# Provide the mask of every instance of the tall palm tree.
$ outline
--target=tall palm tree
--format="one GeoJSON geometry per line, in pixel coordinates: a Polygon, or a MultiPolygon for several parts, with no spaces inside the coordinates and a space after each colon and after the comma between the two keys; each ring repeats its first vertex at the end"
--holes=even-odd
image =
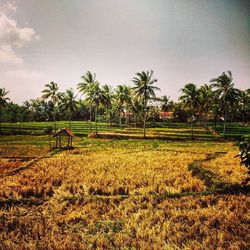
{"type": "Polygon", "coordinates": [[[0,132],[1,134],[1,130],[2,116],[3,115],[2,112],[4,108],[5,108],[7,104],[10,99],[7,97],[6,96],[9,92],[4,89],[6,88],[0,88],[0,132]]]}
{"type": "Polygon", "coordinates": [[[26,100],[27,101],[23,102],[24,111],[23,116],[24,117],[24,121],[30,121],[31,119],[31,109],[30,111],[31,107],[31,103],[30,102],[26,100]]]}
{"type": "Polygon", "coordinates": [[[207,128],[208,113],[211,109],[213,104],[214,98],[214,94],[212,90],[212,86],[207,84],[205,84],[201,86],[199,90],[199,112],[201,115],[202,120],[202,124],[207,128]]]}
{"type": "Polygon", "coordinates": [[[137,72],[135,77],[132,80],[135,85],[132,89],[135,91],[135,95],[142,101],[143,109],[143,135],[145,139],[146,137],[146,128],[147,108],[148,102],[151,98],[155,98],[155,91],[160,89],[158,87],[154,86],[154,83],[157,82],[157,79],[153,78],[153,70],[145,72],[146,71],[138,72],[137,72]]]}
{"type": "MultiPolygon", "coordinates": [[[[161,111],[166,112],[168,112],[170,109],[170,107],[172,103],[170,101],[170,97],[165,95],[160,98],[159,99],[159,100],[161,104],[161,111]]],[[[166,121],[168,120],[168,127],[170,127],[170,119],[165,119],[166,121]]]]}
{"type": "Polygon", "coordinates": [[[52,82],[49,83],[45,85],[45,89],[42,91],[43,95],[42,94],[42,99],[47,100],[45,99],[50,99],[52,101],[53,105],[53,112],[54,128],[54,132],[56,132],[56,106],[58,103],[61,97],[61,93],[57,91],[59,91],[59,89],[58,84],[52,81],[52,82]]]}
{"type": "Polygon", "coordinates": [[[242,115],[242,119],[243,125],[244,126],[246,121],[245,116],[246,118],[247,113],[249,113],[250,109],[250,90],[248,95],[247,89],[246,91],[242,90],[241,92],[240,90],[239,101],[239,105],[240,103],[239,107],[242,115]]]}
{"type": "Polygon", "coordinates": [[[182,93],[182,94],[179,98],[183,103],[185,108],[185,106],[189,108],[191,112],[191,118],[190,116],[191,124],[191,136],[194,140],[193,129],[194,113],[196,105],[198,101],[199,92],[195,84],[191,83],[189,83],[185,85],[184,88],[181,89],[182,93]]]}
{"type": "Polygon", "coordinates": [[[121,113],[124,112],[126,116],[126,126],[128,126],[128,121],[129,105],[131,104],[132,100],[132,92],[130,87],[126,85],[118,85],[116,89],[116,101],[117,99],[120,115],[119,124],[121,128],[121,113]]]}
{"type": "Polygon", "coordinates": [[[86,96],[89,102],[89,107],[90,119],[90,133],[92,130],[92,109],[93,103],[91,98],[89,98],[89,96],[92,90],[93,84],[97,83],[96,79],[96,75],[95,73],[93,74],[89,71],[88,71],[84,74],[86,75],[81,76],[81,81],[82,82],[78,83],[78,87],[77,87],[79,91],[80,92],[86,96]]]}
{"type": "Polygon", "coordinates": [[[161,111],[167,112],[168,110],[169,112],[169,107],[170,97],[165,95],[160,98],[161,106],[161,111]]]}
{"type": "Polygon", "coordinates": [[[102,92],[102,99],[101,101],[106,110],[106,131],[108,131],[108,124],[110,113],[109,115],[109,110],[111,106],[112,102],[113,95],[111,86],[109,86],[106,84],[104,85],[103,85],[101,90],[102,92]]]}
{"type": "Polygon", "coordinates": [[[103,92],[101,90],[100,85],[101,84],[96,81],[96,82],[90,84],[87,90],[86,95],[87,96],[86,101],[87,101],[93,105],[95,109],[95,132],[97,135],[97,121],[98,109],[101,103],[102,103],[103,97],[103,92]]]}
{"type": "Polygon", "coordinates": [[[134,118],[134,126],[137,127],[137,120],[139,115],[142,111],[143,109],[141,101],[136,96],[132,98],[131,110],[133,114],[134,118]]]}
{"type": "Polygon", "coordinates": [[[214,90],[215,95],[219,100],[221,109],[223,110],[224,116],[223,136],[224,137],[225,137],[226,125],[228,112],[230,107],[238,98],[239,96],[239,90],[235,88],[234,89],[234,85],[231,71],[227,71],[227,73],[223,72],[221,75],[216,78],[213,78],[209,81],[212,83],[212,87],[215,88],[215,92],[214,90]]]}
{"type": "Polygon", "coordinates": [[[62,94],[61,101],[61,110],[67,112],[69,116],[69,129],[71,129],[71,120],[72,116],[75,112],[77,108],[77,103],[76,99],[77,95],[75,95],[73,89],[69,89],[64,93],[62,94]]]}

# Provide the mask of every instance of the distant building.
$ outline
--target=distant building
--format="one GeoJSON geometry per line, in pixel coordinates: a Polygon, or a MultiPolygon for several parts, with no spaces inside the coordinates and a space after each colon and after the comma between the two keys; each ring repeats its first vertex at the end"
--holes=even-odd
{"type": "Polygon", "coordinates": [[[159,118],[164,120],[165,119],[172,119],[173,117],[173,113],[175,112],[160,112],[159,114],[159,118]]]}

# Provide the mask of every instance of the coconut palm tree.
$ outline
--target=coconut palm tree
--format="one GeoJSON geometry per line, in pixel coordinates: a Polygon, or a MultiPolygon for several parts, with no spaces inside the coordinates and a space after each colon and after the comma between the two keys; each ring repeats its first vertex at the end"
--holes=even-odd
{"type": "Polygon", "coordinates": [[[45,89],[41,92],[43,93],[42,98],[43,100],[50,99],[52,101],[53,105],[53,112],[54,128],[54,132],[56,132],[56,106],[58,103],[61,97],[61,93],[57,91],[59,91],[59,89],[58,84],[52,81],[52,82],[49,83],[45,85],[45,89]]]}
{"type": "Polygon", "coordinates": [[[2,116],[3,115],[2,112],[5,107],[6,109],[7,104],[10,99],[7,97],[6,96],[9,92],[4,89],[6,88],[0,88],[0,132],[1,134],[1,130],[2,116]]]}
{"type": "Polygon", "coordinates": [[[209,81],[212,83],[212,87],[216,89],[215,90],[214,92],[216,97],[219,99],[220,107],[223,111],[224,115],[223,137],[225,137],[226,125],[228,112],[233,103],[238,99],[239,95],[239,90],[235,88],[234,89],[234,85],[231,71],[227,71],[227,73],[223,72],[221,75],[216,78],[213,78],[209,81]]]}
{"type": "Polygon", "coordinates": [[[97,121],[98,109],[101,103],[102,103],[103,97],[103,93],[100,87],[100,83],[98,83],[97,81],[92,83],[88,86],[86,93],[86,97],[87,95],[86,101],[92,105],[94,106],[95,110],[95,132],[97,135],[97,121]]]}
{"type": "Polygon", "coordinates": [[[115,91],[117,92],[115,94],[119,109],[120,116],[119,117],[119,124],[121,128],[121,113],[124,112],[126,116],[126,126],[128,126],[128,121],[129,105],[131,104],[132,100],[132,92],[130,87],[126,85],[118,85],[115,91]]]}
{"type": "Polygon", "coordinates": [[[198,102],[199,91],[198,90],[195,84],[191,83],[188,83],[181,89],[182,93],[183,94],[179,97],[179,101],[180,100],[183,102],[184,106],[189,108],[191,112],[190,123],[191,121],[191,138],[194,139],[193,130],[193,122],[195,118],[194,115],[195,109],[198,102]]]}
{"type": "Polygon", "coordinates": [[[242,91],[244,90],[240,91],[239,100],[239,107],[242,117],[243,126],[244,126],[247,119],[246,118],[246,117],[250,110],[250,96],[247,91],[248,90],[242,91]]]}
{"type": "Polygon", "coordinates": [[[214,101],[214,94],[212,90],[212,86],[207,84],[205,84],[201,86],[199,90],[199,113],[201,114],[202,124],[207,128],[208,113],[211,109],[214,101]]]}
{"type": "Polygon", "coordinates": [[[142,111],[143,109],[143,107],[141,101],[140,102],[139,98],[135,97],[132,98],[131,110],[133,114],[134,118],[134,126],[137,127],[137,123],[138,117],[142,111]]]}
{"type": "Polygon", "coordinates": [[[104,85],[103,85],[101,90],[102,92],[102,99],[101,101],[106,110],[106,131],[108,131],[108,124],[110,113],[109,115],[109,110],[111,106],[112,102],[113,95],[111,86],[109,86],[106,84],[104,85]]]}
{"type": "Polygon", "coordinates": [[[78,87],[77,87],[79,91],[80,92],[86,96],[89,102],[89,106],[90,120],[89,118],[90,124],[90,132],[92,132],[92,109],[93,103],[91,98],[89,98],[90,93],[91,95],[93,84],[97,83],[96,79],[96,75],[95,73],[93,74],[89,71],[88,71],[84,74],[86,75],[81,76],[81,81],[82,82],[78,83],[78,87]]]}
{"type": "Polygon", "coordinates": [[[168,112],[169,111],[169,107],[170,97],[165,95],[160,98],[161,106],[161,111],[168,112]]]}
{"type": "Polygon", "coordinates": [[[77,108],[77,103],[76,99],[77,95],[75,95],[73,89],[69,89],[64,93],[62,94],[60,106],[62,111],[64,111],[68,113],[69,117],[69,129],[71,129],[71,120],[72,116],[75,112],[77,108]]]}
{"type": "Polygon", "coordinates": [[[136,96],[142,101],[143,109],[143,137],[146,138],[146,127],[147,109],[148,101],[152,98],[156,98],[155,91],[160,89],[158,87],[154,86],[154,83],[157,82],[157,79],[153,78],[153,70],[145,72],[146,71],[138,72],[137,72],[135,77],[132,80],[135,85],[132,89],[134,90],[136,96]]]}
{"type": "MultiPolygon", "coordinates": [[[[159,99],[159,100],[161,104],[161,111],[164,112],[169,112],[171,107],[173,106],[170,106],[174,104],[172,103],[174,102],[170,101],[170,97],[165,95],[160,98],[159,99]]],[[[170,127],[170,119],[165,119],[166,121],[168,120],[168,127],[170,127]]]]}

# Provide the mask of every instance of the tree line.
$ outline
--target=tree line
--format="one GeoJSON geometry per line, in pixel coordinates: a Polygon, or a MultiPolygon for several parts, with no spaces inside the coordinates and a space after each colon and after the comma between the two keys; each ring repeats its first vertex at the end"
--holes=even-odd
{"type": "Polygon", "coordinates": [[[90,127],[90,131],[97,133],[98,126],[97,125],[98,121],[105,121],[107,131],[110,124],[115,124],[121,127],[140,126],[144,128],[144,138],[146,135],[146,122],[150,121],[153,123],[165,119],[171,119],[177,122],[189,122],[191,127],[192,137],[194,123],[200,122],[203,126],[207,127],[209,122],[214,122],[215,126],[218,121],[223,121],[223,135],[225,135],[226,125],[227,121],[236,122],[248,123],[250,119],[250,89],[242,90],[235,88],[231,71],[224,72],[216,78],[211,79],[209,84],[205,84],[199,87],[192,83],[188,83],[180,90],[181,94],[177,102],[172,101],[168,96],[157,96],[156,92],[160,90],[156,85],[157,80],[153,75],[153,71],[144,71],[136,73],[132,80],[133,85],[118,85],[115,89],[107,84],[101,84],[96,78],[96,74],[88,71],[81,78],[77,86],[78,93],[75,93],[73,89],[68,89],[64,92],[59,92],[59,85],[53,81],[47,84],[41,93],[41,97],[27,101],[20,105],[11,102],[8,96],[8,92],[4,88],[0,88],[0,122],[48,121],[54,121],[54,129],[56,132],[56,120],[68,120],[70,129],[72,120],[82,120],[89,121],[90,127]],[[95,126],[91,125],[93,121],[95,126]]]}

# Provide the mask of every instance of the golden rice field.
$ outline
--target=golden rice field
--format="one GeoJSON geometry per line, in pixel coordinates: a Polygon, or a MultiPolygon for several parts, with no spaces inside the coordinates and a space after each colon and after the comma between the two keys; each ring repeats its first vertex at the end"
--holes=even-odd
{"type": "Polygon", "coordinates": [[[215,176],[217,182],[240,185],[245,176],[246,169],[239,164],[239,160],[232,157],[238,153],[237,147],[233,143],[219,142],[191,142],[143,141],[127,140],[115,141],[91,139],[80,140],[76,141],[76,148],[72,150],[52,153],[47,152],[45,145],[41,147],[14,142],[9,146],[0,145],[0,249],[250,249],[250,198],[248,192],[241,192],[245,188],[249,190],[249,186],[232,193],[225,189],[218,192],[207,185],[201,177],[190,170],[190,164],[199,161],[201,168],[210,172],[215,176]],[[22,162],[7,157],[33,156],[44,155],[40,159],[29,164],[34,158],[28,158],[22,162]]]}

